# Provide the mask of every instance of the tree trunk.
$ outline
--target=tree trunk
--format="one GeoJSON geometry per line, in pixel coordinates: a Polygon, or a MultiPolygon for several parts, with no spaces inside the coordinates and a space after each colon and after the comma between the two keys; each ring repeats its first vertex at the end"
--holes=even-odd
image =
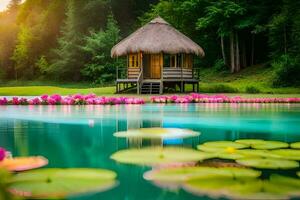
{"type": "Polygon", "coordinates": [[[284,53],[287,54],[287,36],[286,29],[286,25],[284,25],[284,53]]]}
{"type": "Polygon", "coordinates": [[[221,46],[223,61],[225,65],[227,65],[226,54],[225,56],[224,42],[224,36],[221,36],[221,46]]]}
{"type": "Polygon", "coordinates": [[[246,43],[244,38],[243,36],[242,45],[242,67],[247,67],[247,59],[246,54],[247,56],[246,47],[246,43]]]}
{"type": "Polygon", "coordinates": [[[251,47],[251,66],[254,65],[254,56],[255,50],[254,52],[255,47],[254,46],[255,36],[256,35],[252,34],[251,47]]]}
{"type": "Polygon", "coordinates": [[[239,72],[240,70],[240,56],[239,45],[239,41],[238,32],[236,32],[235,34],[235,38],[236,46],[235,44],[236,50],[236,57],[235,55],[236,61],[235,72],[239,72]]]}
{"type": "Polygon", "coordinates": [[[234,73],[235,69],[235,56],[234,41],[234,32],[232,31],[230,35],[230,49],[231,65],[231,73],[234,73]]]}

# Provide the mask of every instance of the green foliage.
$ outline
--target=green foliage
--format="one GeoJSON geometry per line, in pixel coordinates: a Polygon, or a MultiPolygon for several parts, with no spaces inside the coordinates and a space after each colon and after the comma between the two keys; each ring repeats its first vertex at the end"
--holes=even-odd
{"type": "Polygon", "coordinates": [[[105,15],[107,12],[107,6],[106,1],[102,0],[93,1],[91,0],[87,1],[81,0],[69,0],[68,3],[67,12],[67,16],[64,27],[63,26],[62,37],[58,41],[59,47],[53,51],[55,55],[49,68],[48,72],[54,77],[61,79],[75,80],[76,81],[81,79],[81,70],[88,60],[83,48],[81,47],[85,45],[84,37],[88,33],[89,28],[93,27],[101,29],[104,23],[99,22],[95,23],[95,21],[89,19],[96,19],[100,18],[105,21],[105,15]]]}
{"type": "Polygon", "coordinates": [[[45,74],[46,73],[48,68],[49,68],[49,64],[48,61],[47,61],[45,56],[41,56],[40,59],[37,60],[35,64],[35,65],[39,70],[41,73],[41,74],[45,74]]]}
{"type": "Polygon", "coordinates": [[[117,23],[114,19],[112,15],[108,17],[107,26],[104,31],[101,30],[97,32],[93,31],[90,32],[90,35],[85,38],[85,44],[82,48],[85,54],[89,56],[89,61],[85,64],[83,69],[81,71],[82,75],[88,80],[92,81],[96,84],[101,84],[108,83],[114,81],[115,77],[115,70],[117,66],[121,66],[122,62],[120,62],[116,59],[111,58],[110,53],[111,49],[120,39],[120,30],[117,25],[117,23]]]}
{"type": "Polygon", "coordinates": [[[272,63],[272,67],[274,68],[276,73],[276,77],[273,83],[275,87],[282,86],[300,86],[300,63],[299,58],[296,58],[289,55],[283,55],[277,60],[272,63]]]}
{"type": "Polygon", "coordinates": [[[18,42],[15,48],[13,55],[11,59],[15,62],[15,65],[16,79],[17,77],[26,75],[30,77],[34,76],[33,75],[33,71],[29,69],[28,68],[30,57],[29,51],[30,47],[29,45],[32,39],[32,35],[30,31],[27,27],[23,26],[20,31],[18,35],[18,42]]]}
{"type": "Polygon", "coordinates": [[[247,86],[245,91],[246,93],[255,94],[260,93],[260,89],[256,88],[258,87],[252,86],[247,86]]]}
{"type": "Polygon", "coordinates": [[[217,61],[216,59],[215,65],[214,63],[213,69],[219,72],[222,71],[224,71],[228,69],[223,60],[222,59],[218,59],[217,61]]]}
{"type": "Polygon", "coordinates": [[[205,29],[209,27],[215,27],[217,28],[217,32],[219,36],[223,36],[227,35],[231,32],[234,27],[240,27],[238,28],[248,27],[249,25],[246,20],[242,21],[238,19],[243,16],[246,11],[246,10],[243,6],[243,5],[230,0],[226,0],[228,1],[223,1],[213,2],[208,6],[206,7],[206,11],[204,16],[198,19],[197,26],[198,29],[205,29]],[[236,22],[238,21],[242,22],[239,24],[236,22]]]}

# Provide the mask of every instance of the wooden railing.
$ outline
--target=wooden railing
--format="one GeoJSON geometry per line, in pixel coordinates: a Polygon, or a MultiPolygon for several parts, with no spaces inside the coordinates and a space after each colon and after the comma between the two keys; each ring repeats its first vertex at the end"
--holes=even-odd
{"type": "Polygon", "coordinates": [[[137,80],[137,93],[140,94],[141,92],[142,83],[143,79],[143,68],[140,68],[140,72],[137,80]]]}
{"type": "Polygon", "coordinates": [[[181,80],[194,79],[198,80],[199,78],[199,68],[188,69],[186,68],[174,68],[167,67],[163,68],[163,79],[166,80],[176,80],[180,79],[181,80]]]}
{"type": "Polygon", "coordinates": [[[116,72],[116,78],[119,79],[128,79],[137,80],[139,76],[141,69],[139,68],[133,68],[121,67],[117,67],[116,72]]]}
{"type": "Polygon", "coordinates": [[[194,67],[192,70],[193,79],[198,80],[200,80],[200,68],[199,67],[197,68],[194,67]]]}

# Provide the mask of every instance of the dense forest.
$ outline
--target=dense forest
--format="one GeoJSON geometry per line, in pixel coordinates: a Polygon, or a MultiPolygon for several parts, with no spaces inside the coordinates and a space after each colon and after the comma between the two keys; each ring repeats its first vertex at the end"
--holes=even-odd
{"type": "Polygon", "coordinates": [[[97,84],[104,84],[111,83],[114,79],[116,66],[124,64],[122,59],[112,59],[109,54],[113,45],[142,25],[157,16],[161,16],[176,28],[197,42],[205,51],[206,55],[204,59],[198,59],[196,63],[199,67],[212,68],[218,70],[227,70],[234,74],[245,68],[260,64],[273,68],[276,75],[273,86],[300,86],[300,1],[290,0],[190,0],[27,0],[23,3],[19,0],[11,0],[6,10],[0,13],[0,80],[43,80],[88,81],[97,84]]]}

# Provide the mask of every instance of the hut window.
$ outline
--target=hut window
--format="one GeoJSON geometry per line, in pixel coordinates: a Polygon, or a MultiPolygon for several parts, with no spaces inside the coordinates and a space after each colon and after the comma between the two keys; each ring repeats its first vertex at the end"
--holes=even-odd
{"type": "Polygon", "coordinates": [[[177,55],[171,55],[170,58],[170,67],[175,67],[176,69],[177,65],[177,55]]]}
{"type": "Polygon", "coordinates": [[[164,55],[164,64],[163,62],[164,66],[162,67],[170,67],[170,61],[171,63],[170,56],[171,55],[164,55]]]}
{"type": "Polygon", "coordinates": [[[139,66],[139,54],[130,54],[129,56],[129,60],[128,65],[129,63],[129,68],[138,68],[139,66]]]}
{"type": "Polygon", "coordinates": [[[193,65],[193,56],[190,54],[184,54],[183,57],[183,66],[184,68],[188,68],[191,69],[193,65]]]}
{"type": "Polygon", "coordinates": [[[177,67],[182,68],[183,66],[183,54],[178,54],[177,57],[177,67]]]}

